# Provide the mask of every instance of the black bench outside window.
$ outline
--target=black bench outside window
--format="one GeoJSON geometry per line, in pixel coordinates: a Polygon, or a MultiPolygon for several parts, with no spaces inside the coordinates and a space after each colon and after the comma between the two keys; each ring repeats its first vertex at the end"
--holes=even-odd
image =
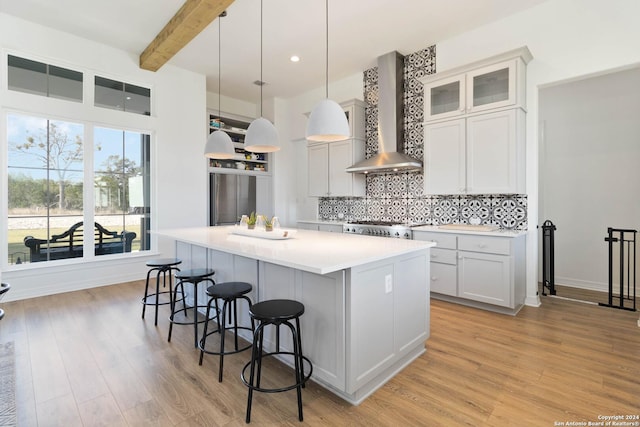
{"type": "MultiPolygon", "coordinates": [[[[62,234],[54,235],[49,240],[45,239],[39,239],[32,236],[28,236],[24,238],[24,244],[30,249],[30,262],[37,262],[82,257],[84,249],[85,232],[82,221],[75,224],[62,234]]],[[[101,255],[113,254],[131,252],[132,246],[132,242],[137,236],[135,232],[126,231],[118,232],[108,230],[95,221],[94,226],[94,237],[91,242],[94,246],[94,252],[96,256],[101,255]]]]}

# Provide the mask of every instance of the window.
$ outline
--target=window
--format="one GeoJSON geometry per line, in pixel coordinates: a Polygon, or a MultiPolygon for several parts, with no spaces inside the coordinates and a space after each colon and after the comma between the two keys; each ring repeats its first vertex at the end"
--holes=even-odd
{"type": "Polygon", "coordinates": [[[124,230],[137,233],[132,247],[144,250],[149,250],[149,241],[148,237],[150,205],[150,152],[150,135],[122,130],[95,127],[94,135],[94,183],[95,217],[97,222],[108,224],[119,230],[124,230]]]}
{"type": "Polygon", "coordinates": [[[95,106],[100,107],[113,109],[145,115],[150,115],[150,89],[97,76],[95,78],[95,106]]]}
{"type": "Polygon", "coordinates": [[[150,136],[142,133],[95,127],[92,141],[84,141],[85,127],[92,125],[14,114],[7,115],[8,164],[8,264],[61,260],[69,258],[107,255],[150,249],[148,237],[150,206],[150,136]],[[94,206],[84,204],[84,194],[93,194],[94,206]],[[87,164],[87,150],[93,150],[93,168],[87,164]],[[86,217],[92,217],[96,224],[86,228],[86,217]],[[90,188],[86,188],[85,175],[91,176],[90,188]],[[109,239],[100,228],[116,234],[109,239]],[[87,169],[93,173],[86,174],[87,169]]]}
{"type": "Polygon", "coordinates": [[[8,249],[9,263],[22,263],[31,259],[29,248],[25,246],[25,239],[29,236],[46,241],[56,234],[60,234],[83,217],[83,140],[84,126],[76,123],[49,120],[35,117],[16,115],[7,116],[8,162],[8,249]]]}
{"type": "Polygon", "coordinates": [[[11,55],[8,55],[8,86],[10,90],[17,91],[66,100],[78,102],[83,102],[83,74],[80,72],[43,63],[11,55]]]}

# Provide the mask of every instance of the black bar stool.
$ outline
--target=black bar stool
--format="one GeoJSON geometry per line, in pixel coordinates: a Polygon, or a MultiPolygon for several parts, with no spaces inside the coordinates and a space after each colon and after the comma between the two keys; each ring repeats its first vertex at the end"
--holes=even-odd
{"type": "Polygon", "coordinates": [[[254,334],[251,361],[244,366],[241,375],[242,382],[249,388],[247,405],[246,422],[250,422],[253,391],[272,393],[283,392],[296,388],[297,394],[299,420],[303,422],[302,400],[301,389],[311,376],[313,367],[309,359],[302,354],[302,347],[299,317],[303,314],[305,309],[303,304],[297,301],[282,299],[277,299],[260,302],[253,305],[250,310],[251,318],[259,322],[254,334]],[[263,358],[277,355],[292,355],[294,360],[295,384],[279,388],[261,388],[260,383],[263,358]],[[263,352],[263,342],[264,328],[268,325],[276,325],[276,351],[269,353],[263,352]],[[293,343],[293,352],[280,351],[279,325],[287,325],[292,333],[293,343]],[[304,375],[304,364],[305,360],[309,367],[308,375],[304,375]],[[246,378],[246,371],[250,366],[250,376],[248,381],[246,378]],[[290,321],[295,320],[295,327],[290,321]]]}
{"type": "MultiPolygon", "coordinates": [[[[0,286],[0,299],[9,291],[11,287],[10,284],[6,283],[1,283],[0,286]]],[[[0,318],[1,320],[4,316],[4,310],[0,309],[0,318]]]]}
{"type": "Polygon", "coordinates": [[[207,332],[209,322],[205,323],[202,339],[199,341],[200,355],[199,364],[202,365],[204,353],[210,354],[219,355],[219,382],[222,382],[223,372],[224,355],[233,354],[248,350],[253,345],[250,343],[243,347],[239,348],[238,337],[238,329],[250,330],[253,333],[255,331],[253,317],[251,320],[251,327],[242,326],[238,326],[237,305],[237,299],[244,299],[248,304],[250,310],[252,306],[251,300],[245,295],[252,291],[252,285],[245,282],[227,282],[216,284],[207,288],[206,293],[210,298],[207,307],[206,318],[210,318],[210,312],[213,304],[215,304],[217,323],[218,327],[211,332],[207,332]],[[207,336],[220,332],[220,340],[219,350],[207,350],[206,346],[207,336]],[[235,335],[234,343],[235,345],[233,350],[229,350],[225,349],[225,335],[227,330],[233,330],[235,335]],[[217,300],[219,299],[224,300],[222,310],[219,312],[217,300]],[[226,317],[228,308],[230,308],[228,314],[228,322],[226,317]],[[231,325],[231,318],[233,315],[233,325],[231,325]]]}
{"type": "Polygon", "coordinates": [[[181,271],[176,273],[176,278],[178,281],[174,289],[174,296],[172,300],[171,313],[169,318],[170,324],[168,336],[168,341],[171,342],[172,329],[174,324],[184,325],[193,324],[194,330],[194,346],[198,347],[198,324],[206,322],[212,319],[203,317],[199,319],[198,314],[198,309],[208,307],[204,305],[198,305],[198,284],[207,282],[215,286],[215,281],[211,278],[215,273],[214,269],[202,268],[181,271]],[[193,284],[193,292],[194,302],[193,306],[189,308],[186,304],[186,300],[183,298],[183,307],[176,310],[177,296],[179,288],[184,296],[184,283],[189,283],[193,284]],[[191,308],[193,311],[193,320],[188,320],[188,310],[191,308]],[[175,315],[182,313],[183,317],[176,320],[175,315]]]}
{"type": "MultiPolygon", "coordinates": [[[[143,306],[142,313],[142,319],[144,319],[146,307],[148,305],[155,305],[155,320],[154,325],[157,326],[158,318],[158,305],[173,305],[172,300],[173,296],[172,275],[173,271],[178,272],[181,270],[177,267],[182,262],[180,259],[174,258],[164,258],[160,259],[149,260],[146,264],[150,268],[146,277],[145,292],[142,301],[143,306]],[[148,294],[149,283],[152,272],[156,272],[156,286],[155,293],[148,294]],[[162,275],[162,281],[163,287],[166,287],[167,277],[167,273],[169,277],[169,290],[161,292],[159,288],[160,282],[160,276],[162,275]],[[160,302],[160,295],[168,294],[169,301],[160,302]]],[[[184,297],[184,292],[182,296],[184,297]]]]}

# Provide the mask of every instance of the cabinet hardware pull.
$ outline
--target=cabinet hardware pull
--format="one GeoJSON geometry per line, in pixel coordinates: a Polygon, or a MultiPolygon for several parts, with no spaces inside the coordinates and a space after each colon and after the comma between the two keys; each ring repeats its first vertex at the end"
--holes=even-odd
{"type": "Polygon", "coordinates": [[[439,279],[435,276],[432,276],[431,279],[432,281],[436,281],[439,279]]]}

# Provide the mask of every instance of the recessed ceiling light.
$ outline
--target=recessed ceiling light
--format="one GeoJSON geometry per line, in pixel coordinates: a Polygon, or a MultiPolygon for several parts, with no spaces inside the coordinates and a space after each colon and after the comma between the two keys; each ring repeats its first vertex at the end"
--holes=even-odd
{"type": "Polygon", "coordinates": [[[296,63],[294,62],[298,62],[300,61],[300,57],[296,55],[294,55],[290,57],[290,61],[296,63]]]}

